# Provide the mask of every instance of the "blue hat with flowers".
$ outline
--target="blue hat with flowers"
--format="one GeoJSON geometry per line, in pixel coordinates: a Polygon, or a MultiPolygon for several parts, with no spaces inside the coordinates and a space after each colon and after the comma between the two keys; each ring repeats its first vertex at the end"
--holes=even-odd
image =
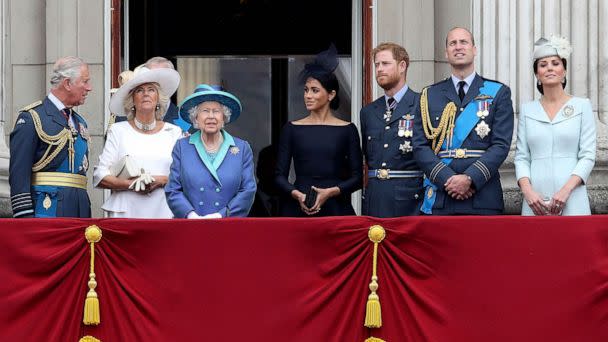
{"type": "Polygon", "coordinates": [[[232,94],[223,90],[221,86],[217,85],[199,84],[195,89],[193,93],[184,99],[179,106],[179,114],[183,120],[191,124],[192,124],[189,115],[189,111],[201,103],[209,101],[217,102],[229,108],[232,113],[230,118],[230,122],[234,121],[239,117],[242,110],[242,105],[238,98],[232,94]]]}

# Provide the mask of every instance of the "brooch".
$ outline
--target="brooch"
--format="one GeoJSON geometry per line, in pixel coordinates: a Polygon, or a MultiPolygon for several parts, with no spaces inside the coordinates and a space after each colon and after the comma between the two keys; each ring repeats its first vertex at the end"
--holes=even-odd
{"type": "Polygon", "coordinates": [[[563,112],[565,117],[569,117],[574,113],[574,109],[572,105],[568,105],[564,108],[563,112]]]}
{"type": "Polygon", "coordinates": [[[478,136],[482,139],[486,137],[489,133],[491,130],[485,121],[481,121],[476,127],[475,130],[478,136]]]}
{"type": "Polygon", "coordinates": [[[413,147],[411,146],[411,142],[406,140],[405,139],[404,143],[399,145],[399,150],[400,150],[402,154],[408,153],[413,151],[413,147]]]}
{"type": "Polygon", "coordinates": [[[240,151],[240,149],[236,146],[234,146],[230,148],[230,152],[234,155],[238,154],[240,151]]]}

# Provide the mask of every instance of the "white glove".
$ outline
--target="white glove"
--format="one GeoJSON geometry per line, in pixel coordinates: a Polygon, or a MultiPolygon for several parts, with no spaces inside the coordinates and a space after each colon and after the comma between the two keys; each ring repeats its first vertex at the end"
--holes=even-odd
{"type": "Polygon", "coordinates": [[[188,219],[199,219],[203,218],[194,211],[192,211],[188,213],[187,218],[188,219]]]}
{"type": "Polygon", "coordinates": [[[150,184],[156,180],[148,173],[146,173],[142,168],[141,172],[142,171],[141,175],[138,177],[130,184],[129,189],[131,189],[137,192],[139,191],[143,191],[147,188],[145,187],[150,184]]]}
{"type": "Polygon", "coordinates": [[[222,215],[218,212],[210,214],[209,214],[202,216],[202,218],[207,219],[211,219],[222,218],[222,215]]]}
{"type": "Polygon", "coordinates": [[[218,212],[201,216],[196,213],[197,212],[191,211],[187,216],[188,219],[209,219],[222,218],[221,214],[218,212]]]}

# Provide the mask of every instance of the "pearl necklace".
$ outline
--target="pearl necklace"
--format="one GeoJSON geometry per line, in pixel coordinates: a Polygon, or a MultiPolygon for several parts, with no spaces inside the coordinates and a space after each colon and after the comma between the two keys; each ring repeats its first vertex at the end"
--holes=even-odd
{"type": "Polygon", "coordinates": [[[218,151],[223,141],[223,137],[221,134],[220,137],[217,144],[212,144],[216,146],[208,145],[207,145],[203,139],[202,134],[201,137],[201,141],[202,141],[206,151],[209,153],[214,153],[218,151]]]}
{"type": "Polygon", "coordinates": [[[139,122],[135,116],[134,118],[134,122],[136,127],[141,130],[146,132],[154,130],[156,127],[156,119],[155,119],[150,123],[141,123],[140,120],[139,122]]]}

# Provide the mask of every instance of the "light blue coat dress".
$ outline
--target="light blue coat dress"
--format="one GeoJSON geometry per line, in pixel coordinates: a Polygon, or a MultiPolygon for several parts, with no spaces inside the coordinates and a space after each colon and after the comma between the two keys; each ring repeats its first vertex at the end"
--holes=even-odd
{"type": "MultiPolygon", "coordinates": [[[[596,137],[595,120],[590,100],[586,98],[573,97],[559,110],[552,122],[538,100],[523,104],[521,108],[517,133],[517,144],[515,158],[515,167],[517,180],[528,177],[534,190],[542,196],[550,198],[561,189],[572,175],[577,175],[583,180],[583,184],[574,189],[567,201],[562,213],[564,215],[586,215],[591,214],[587,190],[585,185],[595,163],[596,147],[596,137]]],[[[535,215],[527,203],[523,200],[522,215],[535,215]]]]}
{"type": "Polygon", "coordinates": [[[172,161],[168,183],[165,187],[165,192],[168,205],[176,218],[185,218],[192,210],[201,216],[218,212],[224,217],[246,217],[253,203],[256,187],[252,150],[246,141],[233,137],[222,129],[224,140],[213,162],[207,154],[201,140],[201,132],[198,131],[189,137],[178,140],[174,147],[172,154],[172,161]]]}

